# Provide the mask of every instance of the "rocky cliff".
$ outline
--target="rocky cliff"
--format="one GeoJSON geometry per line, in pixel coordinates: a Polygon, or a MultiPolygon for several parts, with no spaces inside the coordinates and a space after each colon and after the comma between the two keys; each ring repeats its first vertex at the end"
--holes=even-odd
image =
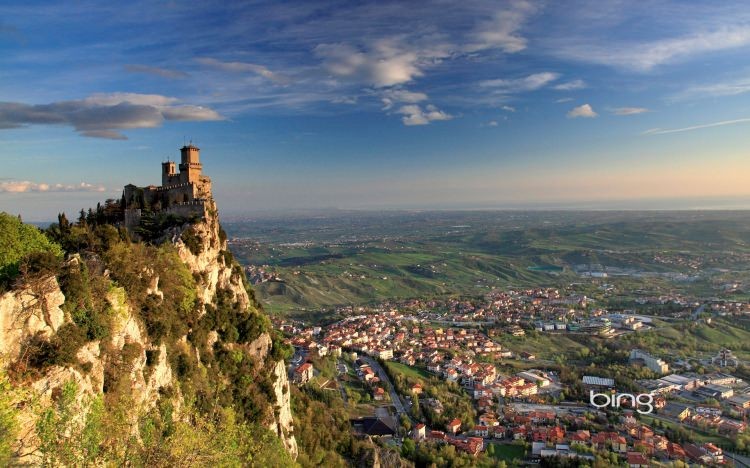
{"type": "Polygon", "coordinates": [[[168,399],[174,410],[172,418],[180,419],[180,408],[186,404],[207,406],[221,400],[243,411],[248,420],[267,427],[278,436],[289,454],[296,458],[297,446],[293,430],[286,368],[267,322],[247,287],[243,272],[229,253],[214,202],[209,200],[203,220],[170,226],[152,247],[117,239],[117,230],[110,226],[86,227],[90,239],[80,254],[67,255],[60,275],[41,274],[28,278],[0,296],[0,362],[26,391],[18,395],[19,427],[15,452],[22,463],[36,463],[41,442],[35,430],[41,410],[58,399],[63,385],[74,381],[79,404],[97,395],[108,401],[128,401],[135,439],[141,438],[135,420],[168,399]]]}
{"type": "MultiPolygon", "coordinates": [[[[195,224],[188,228],[189,237],[199,240],[199,247],[186,245],[183,234],[175,243],[180,257],[193,273],[202,278],[198,283],[198,296],[203,304],[215,304],[217,300],[217,291],[227,291],[231,296],[231,300],[241,309],[253,308],[257,310],[258,304],[249,296],[243,271],[229,253],[226,236],[220,225],[215,204],[212,200],[207,203],[204,222],[195,224]]],[[[275,406],[279,408],[274,413],[273,419],[268,423],[268,427],[280,437],[286,448],[294,458],[297,454],[297,444],[293,432],[293,426],[290,402],[290,390],[284,361],[275,361],[271,365],[274,384],[275,406]]],[[[260,361],[266,362],[272,346],[272,341],[268,333],[264,332],[249,345],[260,361]]]]}

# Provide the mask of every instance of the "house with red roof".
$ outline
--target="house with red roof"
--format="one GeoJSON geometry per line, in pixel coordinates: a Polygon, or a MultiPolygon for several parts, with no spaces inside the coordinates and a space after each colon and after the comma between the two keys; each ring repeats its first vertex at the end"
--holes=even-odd
{"type": "Polygon", "coordinates": [[[625,438],[614,432],[602,432],[595,434],[592,438],[592,444],[599,450],[605,450],[609,448],[616,452],[623,453],[627,452],[627,442],[625,438]]]}
{"type": "Polygon", "coordinates": [[[413,439],[418,441],[426,438],[426,428],[425,424],[421,423],[419,423],[413,428],[412,433],[412,435],[413,439]]]}
{"type": "Polygon", "coordinates": [[[446,425],[447,431],[452,433],[455,434],[459,431],[461,427],[461,423],[460,419],[456,418],[450,422],[446,425]]]}
{"type": "Polygon", "coordinates": [[[639,452],[627,452],[627,463],[630,468],[646,468],[650,467],[650,463],[648,458],[643,454],[639,452]]]}
{"type": "Polygon", "coordinates": [[[314,374],[314,369],[312,363],[304,363],[294,370],[293,381],[297,384],[304,384],[310,381],[314,374]]]}

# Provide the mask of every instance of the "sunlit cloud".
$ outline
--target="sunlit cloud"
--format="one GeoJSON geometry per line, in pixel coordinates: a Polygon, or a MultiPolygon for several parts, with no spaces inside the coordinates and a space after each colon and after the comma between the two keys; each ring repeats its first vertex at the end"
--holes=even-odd
{"type": "Polygon", "coordinates": [[[41,192],[102,192],[107,191],[105,187],[101,185],[82,182],[78,184],[62,184],[58,183],[54,184],[28,181],[24,180],[0,180],[0,193],[18,193],[41,192]]]}
{"type": "Polygon", "coordinates": [[[403,115],[402,122],[407,126],[426,125],[433,121],[443,121],[452,119],[454,117],[438,109],[432,105],[428,105],[423,109],[418,105],[407,105],[401,107],[397,112],[403,115]]]}
{"type": "Polygon", "coordinates": [[[593,109],[591,105],[587,104],[582,105],[574,108],[567,113],[567,118],[593,118],[599,116],[593,109]]]}
{"type": "Polygon", "coordinates": [[[481,23],[469,38],[470,42],[463,49],[468,52],[475,52],[490,49],[499,49],[507,53],[517,53],[527,48],[527,40],[519,33],[526,20],[538,9],[530,2],[524,0],[511,2],[508,7],[495,12],[492,18],[481,23]]]}

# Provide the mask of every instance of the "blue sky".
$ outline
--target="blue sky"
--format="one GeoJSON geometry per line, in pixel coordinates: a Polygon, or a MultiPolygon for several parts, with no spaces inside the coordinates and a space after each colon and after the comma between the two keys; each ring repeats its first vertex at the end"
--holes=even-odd
{"type": "Polygon", "coordinates": [[[0,12],[0,209],[44,221],[62,209],[71,213],[104,198],[118,196],[124,183],[159,183],[159,162],[176,156],[186,137],[201,147],[205,172],[213,178],[219,205],[225,213],[294,208],[450,208],[543,206],[694,207],[731,202],[732,206],[750,206],[748,147],[750,140],[750,10],[744,2],[592,1],[541,2],[519,1],[348,2],[137,2],[2,2],[0,12]]]}

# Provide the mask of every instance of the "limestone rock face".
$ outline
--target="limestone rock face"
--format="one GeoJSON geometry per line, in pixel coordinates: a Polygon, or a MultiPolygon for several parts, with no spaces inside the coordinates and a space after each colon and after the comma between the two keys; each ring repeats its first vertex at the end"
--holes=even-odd
{"type": "MultiPolygon", "coordinates": [[[[77,399],[80,403],[90,396],[102,394],[108,366],[116,365],[111,360],[128,354],[128,382],[134,402],[133,416],[152,407],[159,400],[161,388],[176,388],[175,410],[179,411],[181,400],[176,377],[171,367],[167,346],[152,343],[138,314],[132,311],[123,288],[112,287],[106,297],[113,315],[113,331],[105,340],[88,342],[78,350],[76,357],[80,365],[67,367],[53,366],[46,368],[39,378],[28,384],[34,401],[43,406],[51,404],[53,393],[71,380],[77,384],[78,392],[77,399]],[[157,357],[147,365],[147,350],[157,357]]],[[[55,277],[49,277],[27,286],[4,293],[0,298],[0,365],[5,366],[17,360],[26,340],[38,334],[51,338],[63,324],[72,320],[60,309],[66,300],[55,277]]],[[[171,231],[164,240],[173,242],[181,259],[197,279],[198,298],[205,304],[215,304],[218,290],[231,292],[232,300],[244,310],[251,306],[251,300],[243,282],[242,271],[233,265],[227,252],[227,242],[221,236],[215,202],[207,200],[205,219],[182,229],[191,229],[200,246],[200,252],[194,253],[180,237],[181,231],[171,231]]],[[[297,443],[293,433],[289,383],[283,361],[269,362],[273,342],[268,333],[263,333],[251,342],[243,344],[265,369],[273,369],[275,400],[272,420],[267,426],[279,436],[287,450],[293,457],[297,457],[297,443]]],[[[33,453],[38,444],[33,428],[36,416],[31,404],[21,411],[19,419],[21,439],[17,442],[23,453],[33,453]]],[[[158,277],[147,271],[146,276],[153,275],[149,283],[148,293],[163,299],[158,277]]],[[[218,337],[217,332],[213,331],[208,334],[209,350],[218,337]]],[[[21,461],[33,465],[37,461],[32,456],[21,461]]],[[[189,346],[186,339],[182,345],[189,346]]]]}
{"type": "MultiPolygon", "coordinates": [[[[198,287],[198,296],[204,304],[214,303],[218,290],[230,291],[233,300],[245,309],[250,305],[251,301],[242,279],[242,272],[234,269],[232,265],[227,263],[224,253],[228,252],[227,241],[222,235],[215,203],[210,199],[206,204],[205,218],[202,222],[194,224],[190,227],[200,243],[200,251],[195,254],[178,235],[174,237],[179,256],[192,272],[201,277],[198,287]]],[[[278,435],[293,458],[297,456],[297,444],[293,431],[289,383],[283,361],[274,363],[274,386],[278,411],[274,411],[274,419],[268,427],[278,435]]],[[[259,362],[265,362],[270,352],[272,344],[271,336],[265,333],[246,345],[259,362]]],[[[209,338],[209,344],[217,339],[213,333],[209,338]]]]}
{"type": "Polygon", "coordinates": [[[298,449],[296,440],[293,434],[293,417],[291,412],[290,393],[289,382],[287,376],[286,367],[283,361],[278,361],[274,368],[275,381],[274,384],[274,391],[279,409],[275,423],[268,428],[278,434],[286,448],[293,458],[296,458],[298,454],[298,449]]]}
{"type": "MultiPolygon", "coordinates": [[[[107,363],[102,351],[103,345],[112,348],[110,354],[118,355],[127,344],[140,350],[132,364],[129,379],[137,409],[149,408],[159,399],[159,389],[173,386],[174,377],[167,358],[167,348],[161,344],[158,362],[154,363],[149,373],[144,372],[146,365],[145,350],[153,347],[125,300],[125,292],[119,288],[115,288],[106,296],[114,314],[113,332],[106,342],[94,341],[88,342],[78,350],[76,356],[79,363],[89,368],[84,371],[77,367],[52,366],[46,369],[41,376],[28,384],[31,391],[29,398],[39,407],[45,407],[51,404],[54,392],[70,381],[75,382],[78,392],[76,399],[79,404],[89,397],[102,394],[107,363]]],[[[0,299],[0,356],[5,364],[18,360],[23,342],[39,333],[51,337],[70,318],[65,316],[60,306],[66,301],[56,278],[50,277],[30,286],[5,293],[0,299]]],[[[20,452],[32,454],[22,462],[32,464],[36,462],[33,453],[38,444],[34,430],[36,416],[33,405],[23,405],[19,420],[21,437],[18,442],[20,452]]]]}
{"type": "Polygon", "coordinates": [[[18,358],[22,341],[28,337],[41,333],[48,337],[55,333],[64,322],[64,314],[60,307],[64,302],[65,298],[55,277],[50,277],[38,281],[21,289],[7,292],[0,297],[0,356],[9,362],[18,358]]]}

